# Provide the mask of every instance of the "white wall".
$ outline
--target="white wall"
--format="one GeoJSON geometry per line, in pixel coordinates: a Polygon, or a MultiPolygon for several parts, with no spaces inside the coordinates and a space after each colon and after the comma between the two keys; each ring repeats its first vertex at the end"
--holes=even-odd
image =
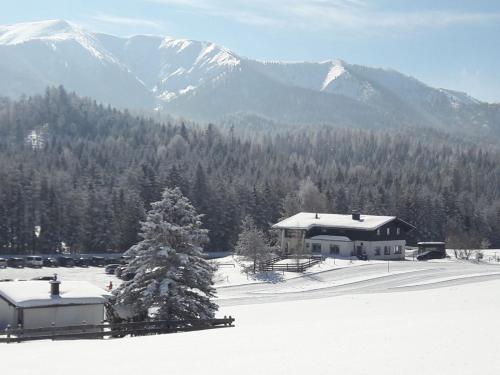
{"type": "Polygon", "coordinates": [[[55,306],[47,307],[25,308],[24,311],[24,328],[29,328],[50,327],[53,322],[57,326],[80,325],[84,321],[88,324],[100,324],[104,318],[104,305],[100,304],[98,305],[77,305],[55,306]]]}
{"type": "Polygon", "coordinates": [[[307,252],[312,253],[312,244],[317,243],[321,244],[321,255],[325,257],[329,257],[334,255],[330,255],[330,245],[337,245],[339,248],[339,253],[337,257],[347,258],[351,256],[351,253],[353,249],[353,241],[333,241],[321,239],[322,240],[314,239],[306,239],[306,248],[307,252]],[[309,245],[307,248],[307,244],[309,245]]]}
{"type": "Polygon", "coordinates": [[[312,239],[306,239],[306,245],[310,246],[305,248],[308,252],[312,252],[312,243],[321,243],[321,255],[325,257],[331,257],[330,252],[330,245],[335,245],[339,246],[340,253],[339,253],[338,257],[349,258],[355,250],[357,246],[362,244],[364,252],[366,252],[369,259],[379,259],[383,260],[388,259],[399,260],[404,259],[405,253],[405,240],[389,241],[353,241],[349,242],[345,241],[336,241],[312,239]],[[402,246],[402,254],[395,254],[395,249],[396,245],[402,246]],[[384,246],[388,246],[390,250],[390,255],[384,255],[384,246]],[[375,253],[376,247],[381,247],[380,255],[376,256],[375,253]]]}

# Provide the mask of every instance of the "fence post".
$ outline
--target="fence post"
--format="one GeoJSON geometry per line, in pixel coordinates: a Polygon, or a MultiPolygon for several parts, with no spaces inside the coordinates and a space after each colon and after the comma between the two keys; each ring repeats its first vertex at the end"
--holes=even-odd
{"type": "Polygon", "coordinates": [[[10,343],[11,334],[10,333],[11,326],[9,323],[5,329],[6,333],[7,344],[8,343],[10,343]]]}
{"type": "MultiPolygon", "coordinates": [[[[55,338],[55,330],[53,330],[55,329],[51,330],[51,338],[53,342],[55,338]]],[[[55,322],[51,322],[51,327],[54,328],[55,326],[55,322]]]]}

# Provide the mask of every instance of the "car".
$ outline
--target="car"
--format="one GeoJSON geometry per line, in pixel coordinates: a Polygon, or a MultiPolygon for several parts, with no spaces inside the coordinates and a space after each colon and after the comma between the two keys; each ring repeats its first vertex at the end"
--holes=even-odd
{"type": "Polygon", "coordinates": [[[25,264],[24,258],[12,257],[7,260],[7,264],[9,267],[16,268],[24,268],[25,264]]]}
{"type": "Polygon", "coordinates": [[[40,276],[36,277],[29,280],[36,281],[49,281],[54,280],[54,276],[40,276]]]}
{"type": "Polygon", "coordinates": [[[43,265],[43,259],[39,256],[27,256],[25,262],[26,266],[36,268],[41,268],[43,265]]]}
{"type": "Polygon", "coordinates": [[[43,266],[46,267],[58,267],[58,263],[56,259],[48,257],[43,259],[43,266]]]}
{"type": "Polygon", "coordinates": [[[430,250],[432,251],[427,251],[422,253],[417,256],[417,260],[422,261],[434,259],[441,259],[445,257],[445,253],[444,255],[442,251],[438,251],[430,250]]]}
{"type": "Polygon", "coordinates": [[[122,273],[126,270],[127,267],[123,265],[120,266],[115,269],[115,276],[118,276],[116,277],[121,278],[122,273]]]}
{"type": "Polygon", "coordinates": [[[126,265],[130,263],[130,261],[135,257],[131,256],[122,255],[120,258],[120,262],[122,265],[126,265]]]}
{"type": "Polygon", "coordinates": [[[114,275],[117,268],[121,266],[120,264],[110,264],[105,267],[105,272],[106,274],[110,274],[114,275]]]}
{"type": "Polygon", "coordinates": [[[136,275],[136,273],[134,272],[130,272],[130,271],[128,272],[122,272],[121,276],[119,278],[124,281],[129,281],[133,279],[136,275]]]}
{"type": "Polygon", "coordinates": [[[107,265],[118,264],[120,261],[120,259],[115,257],[106,257],[105,260],[105,264],[107,265]]]}
{"type": "Polygon", "coordinates": [[[0,282],[9,282],[14,281],[14,279],[0,279],[0,282]]]}
{"type": "Polygon", "coordinates": [[[59,256],[58,259],[59,266],[64,267],[73,267],[75,266],[75,262],[73,258],[72,257],[64,256],[59,256]]]}
{"type": "Polygon", "coordinates": [[[3,258],[0,258],[0,268],[6,268],[7,266],[7,260],[3,258]]]}
{"type": "Polygon", "coordinates": [[[80,267],[88,267],[89,265],[89,259],[81,257],[74,259],[74,262],[75,266],[80,267]]]}
{"type": "Polygon", "coordinates": [[[103,257],[97,256],[92,256],[90,260],[90,265],[97,267],[103,267],[105,264],[105,260],[103,257]]]}

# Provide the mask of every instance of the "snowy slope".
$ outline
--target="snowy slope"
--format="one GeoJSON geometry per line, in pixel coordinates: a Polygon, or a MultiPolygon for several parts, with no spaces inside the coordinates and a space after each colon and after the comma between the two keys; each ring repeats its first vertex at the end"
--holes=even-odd
{"type": "Polygon", "coordinates": [[[341,60],[318,62],[263,62],[242,57],[227,48],[208,42],[148,35],[142,35],[125,38],[91,32],[62,20],[45,21],[0,26],[0,95],[15,96],[43,92],[46,86],[61,84],[79,93],[116,106],[148,109],[159,108],[176,115],[187,116],[199,120],[215,120],[229,116],[261,116],[278,122],[295,123],[329,123],[342,126],[374,128],[404,126],[428,126],[456,130],[500,132],[500,106],[480,102],[464,93],[432,88],[413,78],[389,69],[372,68],[350,64],[341,60]]]}

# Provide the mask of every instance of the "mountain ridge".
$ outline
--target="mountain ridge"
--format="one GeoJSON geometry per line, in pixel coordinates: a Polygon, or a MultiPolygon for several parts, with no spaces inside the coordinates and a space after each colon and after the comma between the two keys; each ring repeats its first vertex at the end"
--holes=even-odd
{"type": "Polygon", "coordinates": [[[163,110],[174,115],[189,117],[199,121],[214,121],[232,113],[243,112],[256,113],[280,121],[295,123],[321,122],[358,127],[433,126],[441,129],[495,132],[500,133],[498,105],[480,101],[464,93],[441,88],[434,88],[412,77],[389,68],[375,68],[349,63],[340,59],[312,62],[261,61],[243,57],[229,49],[211,42],[152,35],[138,35],[123,37],[91,32],[65,20],[51,20],[0,26],[0,52],[4,57],[0,63],[0,94],[8,96],[38,93],[47,86],[62,85],[78,93],[118,107],[163,110]]]}

